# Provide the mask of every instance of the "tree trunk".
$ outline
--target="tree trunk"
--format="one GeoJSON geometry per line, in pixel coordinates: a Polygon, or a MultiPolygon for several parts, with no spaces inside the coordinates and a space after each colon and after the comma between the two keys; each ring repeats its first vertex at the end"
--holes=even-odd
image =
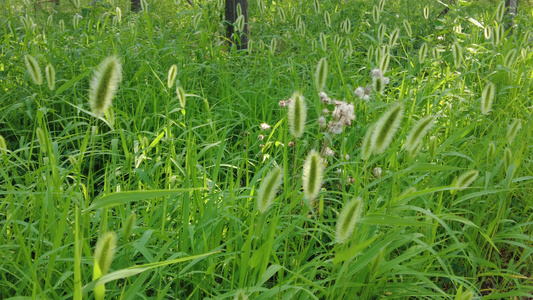
{"type": "Polygon", "coordinates": [[[514,30],[514,18],[517,13],[518,0],[506,0],[505,5],[505,10],[509,15],[508,28],[511,28],[509,35],[512,35],[514,30]]]}
{"type": "Polygon", "coordinates": [[[134,12],[139,12],[141,9],[141,5],[140,1],[142,0],[131,0],[131,11],[134,12]]]}
{"type": "Polygon", "coordinates": [[[225,19],[226,17],[226,36],[230,43],[234,43],[237,45],[237,49],[247,49],[248,45],[249,36],[248,15],[248,0],[226,0],[225,19]],[[244,26],[243,33],[242,31],[238,37],[236,34],[234,24],[238,17],[237,12],[237,7],[240,3],[242,15],[244,16],[245,25],[244,26]]]}
{"type": "Polygon", "coordinates": [[[60,0],[52,0],[52,3],[56,5],[59,5],[60,4],[60,0]]]}

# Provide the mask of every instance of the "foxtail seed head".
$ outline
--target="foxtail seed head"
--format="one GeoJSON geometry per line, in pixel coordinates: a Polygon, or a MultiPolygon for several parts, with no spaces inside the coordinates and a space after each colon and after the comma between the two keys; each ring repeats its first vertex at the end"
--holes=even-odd
{"type": "Polygon", "coordinates": [[[47,147],[46,142],[47,140],[44,131],[39,127],[37,127],[36,132],[37,137],[40,147],[42,153],[45,154],[47,153],[47,147]]]}
{"type": "Polygon", "coordinates": [[[420,144],[422,139],[432,127],[434,122],[434,116],[426,116],[415,123],[413,127],[409,133],[406,139],[405,149],[408,151],[410,156],[414,157],[416,154],[415,150],[417,150],[420,144]]]}
{"type": "Polygon", "coordinates": [[[314,9],[316,14],[317,12],[317,15],[320,11],[320,5],[319,0],[314,0],[313,3],[314,9]]]}
{"type": "Polygon", "coordinates": [[[263,180],[257,194],[257,207],[258,211],[262,214],[268,211],[268,209],[271,205],[282,182],[282,173],[281,169],[276,167],[269,172],[263,180]]]}
{"type": "Polygon", "coordinates": [[[400,102],[392,106],[389,110],[384,113],[376,123],[375,128],[372,135],[371,142],[371,148],[373,153],[378,154],[384,152],[389,145],[399,126],[403,117],[403,106],[400,102]]]}
{"type": "Polygon", "coordinates": [[[420,48],[419,51],[419,62],[421,65],[424,61],[427,53],[428,47],[427,43],[423,43],[420,48]]]}
{"type": "Polygon", "coordinates": [[[437,140],[436,136],[431,136],[429,139],[429,141],[428,150],[431,157],[433,159],[435,158],[437,145],[437,140]]]}
{"type": "Polygon", "coordinates": [[[453,43],[452,48],[452,52],[454,60],[454,64],[456,68],[459,68],[461,66],[462,60],[462,49],[458,42],[457,41],[453,43]]]}
{"type": "Polygon", "coordinates": [[[117,90],[122,77],[121,65],[117,57],[111,56],[102,61],[94,73],[91,81],[89,97],[92,111],[98,117],[102,116],[107,109],[111,106],[112,100],[117,90]]]}
{"type": "Polygon", "coordinates": [[[488,26],[485,26],[484,31],[484,36],[486,40],[489,40],[491,37],[492,33],[492,29],[490,25],[486,25],[488,26]]]}
{"type": "Polygon", "coordinates": [[[481,104],[481,113],[485,115],[489,113],[491,111],[494,97],[495,97],[495,86],[492,82],[488,82],[484,89],[482,93],[481,104]]]}
{"type": "Polygon", "coordinates": [[[136,215],[133,213],[131,213],[127,218],[124,223],[123,228],[123,238],[124,242],[127,242],[131,236],[133,228],[135,224],[136,219],[136,215]]]}
{"type": "Polygon", "coordinates": [[[321,59],[320,59],[317,66],[315,75],[316,85],[319,92],[323,91],[326,82],[328,71],[328,64],[326,59],[325,57],[321,59]]]}
{"type": "Polygon", "coordinates": [[[7,146],[4,138],[1,134],[0,137],[0,157],[5,156],[7,156],[7,146]]]}
{"type": "Polygon", "coordinates": [[[248,298],[245,293],[241,290],[235,295],[235,296],[234,300],[247,300],[248,298]]]}
{"type": "Polygon", "coordinates": [[[289,118],[289,129],[292,135],[297,139],[301,137],[304,133],[305,125],[307,114],[307,109],[304,97],[299,92],[295,92],[292,96],[288,114],[289,118]]]}
{"type": "Polygon", "coordinates": [[[378,6],[374,6],[373,8],[372,15],[373,21],[376,25],[379,21],[380,13],[379,7],[378,9],[378,6]]]}
{"type": "Polygon", "coordinates": [[[456,183],[456,188],[459,190],[463,190],[470,186],[477,178],[479,174],[477,170],[469,170],[461,175],[457,180],[456,183]]]}
{"type": "Polygon", "coordinates": [[[385,85],[383,81],[383,77],[374,77],[373,80],[373,87],[375,92],[379,94],[382,94],[384,90],[385,85]]]}
{"type": "Polygon", "coordinates": [[[494,159],[496,151],[496,146],[494,142],[492,141],[491,141],[488,146],[487,151],[487,163],[490,163],[494,159]]]}
{"type": "Polygon", "coordinates": [[[496,12],[496,16],[495,16],[497,21],[500,22],[501,22],[505,13],[505,1],[502,1],[498,4],[496,12]]]}
{"type": "Polygon", "coordinates": [[[386,24],[382,23],[381,23],[378,28],[377,35],[378,40],[381,44],[381,42],[384,38],[387,27],[386,24]]]}
{"type": "Polygon", "coordinates": [[[103,236],[99,238],[95,250],[95,260],[98,264],[99,268],[103,275],[107,274],[113,260],[115,252],[116,244],[116,237],[114,232],[106,232],[103,236]]]}
{"type": "Polygon", "coordinates": [[[178,86],[176,90],[176,91],[178,98],[179,101],[182,108],[185,108],[186,102],[186,95],[182,87],[180,86],[178,86]]]}
{"type": "Polygon", "coordinates": [[[393,48],[395,45],[398,39],[400,34],[400,29],[398,28],[396,28],[391,32],[389,40],[389,44],[390,48],[393,48]]]}
{"type": "Polygon", "coordinates": [[[24,57],[25,64],[29,74],[32,79],[33,82],[37,85],[41,85],[42,83],[42,77],[41,70],[38,63],[34,57],[28,54],[27,53],[24,57]]]}
{"type": "Polygon", "coordinates": [[[325,24],[327,27],[331,27],[331,18],[329,12],[327,10],[324,12],[324,16],[325,24]]]}
{"type": "Polygon", "coordinates": [[[511,69],[513,64],[514,64],[517,54],[517,50],[516,48],[512,48],[505,56],[503,66],[508,69],[511,69]]]}
{"type": "Polygon", "coordinates": [[[339,244],[343,244],[349,239],[352,234],[359,219],[360,219],[363,207],[362,199],[359,196],[346,204],[342,210],[339,216],[336,226],[336,233],[335,242],[339,244]]]}
{"type": "Polygon", "coordinates": [[[170,68],[168,72],[168,74],[167,85],[169,89],[173,86],[177,76],[177,65],[173,64],[170,68]]]}
{"type": "Polygon", "coordinates": [[[508,147],[506,147],[504,154],[504,162],[505,170],[508,170],[509,167],[512,163],[512,152],[510,148],[508,147]]]}
{"type": "Polygon", "coordinates": [[[312,150],[306,159],[304,163],[303,170],[302,183],[305,197],[311,202],[317,198],[321,185],[323,177],[323,164],[322,159],[319,154],[316,150],[312,150]]]}
{"type": "Polygon", "coordinates": [[[429,17],[429,7],[426,5],[424,8],[423,12],[424,14],[424,18],[427,20],[429,17]]]}
{"type": "Polygon", "coordinates": [[[520,119],[515,119],[512,124],[508,127],[507,134],[507,143],[510,145],[512,143],[518,132],[522,127],[520,119]]]}
{"type": "Polygon", "coordinates": [[[55,84],[55,71],[54,67],[50,64],[48,64],[45,69],[45,74],[49,89],[52,90],[54,90],[55,84]]]}
{"type": "Polygon", "coordinates": [[[375,123],[368,128],[366,133],[363,139],[361,150],[361,156],[363,160],[367,160],[370,156],[372,154],[372,150],[371,145],[372,147],[371,139],[375,125],[375,123]]]}
{"type": "Polygon", "coordinates": [[[412,37],[412,28],[409,21],[407,20],[403,20],[403,24],[405,29],[408,36],[408,37],[412,37]]]}

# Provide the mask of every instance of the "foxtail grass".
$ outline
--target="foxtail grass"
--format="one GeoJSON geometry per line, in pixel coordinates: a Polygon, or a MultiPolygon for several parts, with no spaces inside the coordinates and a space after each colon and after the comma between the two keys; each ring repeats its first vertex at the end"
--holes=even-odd
{"type": "Polygon", "coordinates": [[[316,85],[319,92],[323,91],[325,86],[326,81],[328,72],[328,64],[326,58],[323,58],[319,60],[316,70],[315,77],[316,85]]]}
{"type": "Polygon", "coordinates": [[[45,68],[45,76],[50,90],[54,90],[55,86],[56,77],[55,76],[55,71],[54,67],[50,64],[48,64],[45,68]]]}
{"type": "Polygon", "coordinates": [[[461,66],[462,60],[462,49],[460,45],[456,40],[452,45],[452,52],[454,61],[454,65],[457,69],[458,68],[461,66]]]}
{"type": "Polygon", "coordinates": [[[102,61],[94,73],[91,81],[89,97],[91,108],[94,114],[99,117],[103,115],[106,110],[111,106],[113,98],[118,88],[118,85],[122,78],[121,69],[121,65],[117,57],[112,56],[107,58],[102,61]]]}
{"type": "Polygon", "coordinates": [[[331,18],[329,12],[326,10],[324,13],[324,18],[325,24],[327,27],[331,27],[331,18]]]}
{"type": "Polygon", "coordinates": [[[366,133],[363,139],[361,149],[361,157],[363,160],[367,160],[369,158],[372,153],[372,144],[371,139],[374,130],[375,124],[373,124],[368,128],[366,133]]]}
{"type": "Polygon", "coordinates": [[[434,159],[436,155],[437,141],[437,137],[435,136],[431,136],[429,139],[428,151],[430,155],[431,158],[434,159]]]}
{"type": "Polygon", "coordinates": [[[511,145],[519,130],[522,128],[521,121],[520,119],[515,119],[511,125],[509,125],[507,132],[507,142],[510,146],[511,145]]]}
{"type": "Polygon", "coordinates": [[[516,48],[512,48],[512,49],[508,51],[504,59],[504,61],[503,66],[508,69],[511,69],[516,59],[517,54],[517,50],[516,48]]]}
{"type": "Polygon", "coordinates": [[[123,226],[123,235],[122,237],[124,242],[127,242],[131,236],[136,219],[136,215],[134,213],[130,213],[130,214],[126,219],[123,226]]]}
{"type": "Polygon", "coordinates": [[[428,48],[428,47],[427,43],[423,43],[420,48],[419,51],[419,63],[423,63],[426,57],[427,52],[428,48]]]}
{"type": "Polygon", "coordinates": [[[183,109],[185,108],[186,104],[186,95],[183,88],[180,86],[178,86],[176,90],[176,91],[178,98],[179,101],[182,108],[183,109]]]}
{"type": "Polygon", "coordinates": [[[426,5],[423,10],[423,14],[425,19],[427,20],[429,17],[429,7],[426,5]]]}
{"type": "Polygon", "coordinates": [[[36,85],[40,85],[43,83],[41,71],[40,67],[36,59],[32,56],[28,54],[27,53],[24,57],[24,61],[28,72],[32,80],[36,85]]]}
{"type": "Polygon", "coordinates": [[[362,211],[363,207],[363,203],[361,198],[357,197],[346,204],[342,210],[336,223],[335,240],[336,243],[341,244],[345,243],[350,237],[352,235],[356,225],[361,216],[362,211]]]}
{"type": "Polygon", "coordinates": [[[289,118],[289,129],[294,138],[298,139],[302,136],[304,132],[307,115],[307,107],[303,95],[299,92],[295,92],[291,98],[292,100],[290,105],[288,114],[289,118]]]}
{"type": "Polygon", "coordinates": [[[510,147],[506,147],[505,151],[504,152],[504,162],[505,170],[507,170],[512,163],[513,159],[513,155],[512,151],[510,147]]]}
{"type": "Polygon", "coordinates": [[[373,153],[378,154],[384,152],[391,142],[400,124],[403,117],[403,105],[400,103],[396,103],[388,110],[382,115],[376,123],[372,136],[371,141],[371,148],[373,153]]]}
{"type": "Polygon", "coordinates": [[[168,74],[167,85],[169,89],[173,86],[177,76],[177,65],[173,64],[169,69],[168,74]]]}
{"type": "Polygon", "coordinates": [[[488,82],[485,87],[482,93],[481,102],[481,113],[485,115],[489,113],[491,111],[494,97],[495,97],[495,86],[492,82],[488,82]]]}
{"type": "MultiPolygon", "coordinates": [[[[99,239],[96,245],[93,272],[93,280],[96,280],[103,276],[107,274],[113,260],[115,254],[116,242],[116,237],[114,232],[107,232],[101,237],[99,239]]],[[[94,288],[95,299],[100,300],[105,299],[105,284],[101,284],[94,288]]]]}
{"type": "Polygon", "coordinates": [[[456,187],[459,190],[463,190],[472,185],[477,178],[479,173],[477,170],[469,170],[457,178],[456,187]]]}
{"type": "Polygon", "coordinates": [[[378,7],[379,6],[374,6],[372,12],[372,16],[374,24],[378,24],[380,16],[380,11],[378,7]]]}
{"type": "Polygon", "coordinates": [[[404,28],[406,31],[406,33],[408,37],[412,37],[412,28],[410,22],[407,20],[403,20],[403,24],[404,28]]]}
{"type": "Polygon", "coordinates": [[[41,151],[45,156],[47,152],[47,143],[46,145],[47,140],[44,131],[39,127],[38,126],[36,130],[36,134],[40,147],[41,151]]]}
{"type": "Polygon", "coordinates": [[[0,137],[0,156],[2,157],[7,156],[7,145],[3,136],[1,134],[0,137]]]}
{"type": "Polygon", "coordinates": [[[323,165],[322,159],[319,154],[316,150],[312,150],[307,157],[304,163],[303,169],[302,182],[305,197],[312,203],[317,197],[322,183],[324,166],[323,165]]]}
{"type": "Polygon", "coordinates": [[[433,125],[434,121],[434,116],[426,116],[415,123],[413,127],[409,133],[406,139],[405,148],[408,152],[411,158],[415,156],[423,137],[427,134],[433,125]]]}
{"type": "Polygon", "coordinates": [[[490,163],[494,159],[496,151],[496,147],[495,142],[491,141],[488,146],[487,151],[487,163],[490,163]]]}
{"type": "Polygon", "coordinates": [[[391,32],[389,40],[389,44],[390,48],[393,48],[395,45],[398,39],[400,34],[400,29],[398,28],[396,28],[391,32]]]}
{"type": "Polygon", "coordinates": [[[282,182],[282,170],[276,167],[269,172],[263,180],[257,194],[257,207],[258,211],[262,214],[266,213],[271,205],[282,182]]]}

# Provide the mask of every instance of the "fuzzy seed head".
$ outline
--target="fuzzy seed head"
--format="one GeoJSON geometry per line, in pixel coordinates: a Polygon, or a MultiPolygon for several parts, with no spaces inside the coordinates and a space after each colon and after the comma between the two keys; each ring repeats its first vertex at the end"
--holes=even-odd
{"type": "Polygon", "coordinates": [[[490,163],[494,159],[496,151],[496,146],[494,142],[492,141],[491,141],[488,146],[487,153],[487,162],[490,163]]]}
{"type": "Polygon", "coordinates": [[[325,11],[324,14],[325,25],[328,27],[331,27],[331,19],[330,15],[328,11],[325,11]]]}
{"type": "Polygon", "coordinates": [[[120,7],[116,7],[116,15],[118,23],[122,22],[121,21],[122,13],[120,7]]]}
{"type": "Polygon", "coordinates": [[[400,102],[392,106],[389,110],[384,113],[376,123],[374,131],[372,135],[371,142],[371,148],[373,153],[378,154],[384,152],[391,142],[400,124],[403,117],[403,106],[400,102]]]}
{"type": "Polygon", "coordinates": [[[384,11],[384,7],[386,2],[386,0],[380,0],[379,5],[379,9],[380,11],[384,11]]]}
{"type": "Polygon", "coordinates": [[[504,59],[504,63],[503,66],[508,69],[511,69],[513,64],[514,64],[517,54],[517,50],[516,48],[512,48],[507,54],[504,59]]]}
{"type": "Polygon", "coordinates": [[[270,47],[270,52],[273,56],[275,54],[277,46],[277,42],[276,38],[274,38],[271,40],[270,47]]]}
{"type": "Polygon", "coordinates": [[[282,173],[281,169],[276,167],[269,172],[263,181],[258,191],[257,198],[257,207],[258,211],[262,214],[268,211],[268,209],[271,205],[282,182],[282,173]]]}
{"type": "Polygon", "coordinates": [[[490,25],[486,25],[488,26],[485,26],[484,31],[484,36],[486,40],[489,40],[491,38],[492,34],[492,29],[490,25]]]}
{"type": "Polygon", "coordinates": [[[503,18],[505,11],[505,1],[501,1],[498,5],[497,7],[496,14],[496,20],[499,22],[501,22],[503,18]]]}
{"type": "Polygon", "coordinates": [[[286,16],[285,12],[282,7],[279,7],[278,10],[278,15],[281,22],[285,22],[286,18],[286,16]]]}
{"type": "Polygon", "coordinates": [[[376,6],[374,6],[373,9],[372,13],[373,21],[376,25],[379,22],[380,12],[379,8],[376,6]]]}
{"type": "Polygon", "coordinates": [[[363,160],[367,160],[370,156],[372,153],[372,144],[371,139],[375,127],[375,123],[368,128],[366,133],[363,139],[361,150],[361,157],[363,160]]]}
{"type": "Polygon", "coordinates": [[[316,14],[317,12],[317,15],[320,11],[320,4],[318,0],[314,0],[313,3],[314,9],[316,14]]]}
{"type": "Polygon", "coordinates": [[[39,127],[37,127],[36,132],[36,134],[40,147],[42,153],[45,154],[47,153],[47,146],[46,142],[47,140],[44,131],[39,127]]]}
{"type": "Polygon", "coordinates": [[[56,81],[55,75],[55,71],[54,67],[50,64],[48,64],[45,68],[45,74],[49,89],[52,90],[54,90],[55,84],[55,79],[56,81]]]}
{"type": "Polygon", "coordinates": [[[429,17],[429,7],[426,5],[424,8],[423,12],[424,14],[424,18],[427,20],[429,17]]]}
{"type": "Polygon", "coordinates": [[[116,237],[114,232],[107,232],[101,237],[99,239],[96,245],[95,252],[95,259],[103,275],[107,274],[113,260],[115,252],[116,244],[116,237]]]}
{"type": "Polygon", "coordinates": [[[420,144],[422,139],[430,130],[434,123],[434,116],[426,116],[415,123],[413,127],[409,133],[406,139],[405,149],[409,152],[410,156],[416,155],[415,150],[417,150],[420,144]]]}
{"type": "Polygon", "coordinates": [[[481,103],[481,113],[485,115],[489,113],[491,111],[493,102],[495,95],[495,86],[492,82],[488,82],[485,87],[482,94],[481,103]]]}
{"type": "Polygon", "coordinates": [[[462,60],[462,49],[458,42],[456,40],[452,46],[452,52],[454,60],[454,64],[456,68],[459,68],[461,64],[462,60]]]}
{"type": "Polygon", "coordinates": [[[423,64],[427,53],[428,47],[427,43],[423,43],[421,46],[421,48],[419,50],[419,61],[422,65],[423,64]]]}
{"type": "Polygon", "coordinates": [[[235,295],[235,296],[234,300],[247,300],[248,298],[245,293],[241,290],[235,295]]]}
{"type": "Polygon", "coordinates": [[[463,190],[470,186],[477,178],[479,174],[477,170],[469,170],[461,175],[457,180],[456,184],[456,188],[459,190],[463,190]]]}
{"type": "Polygon", "coordinates": [[[292,96],[288,114],[289,118],[289,128],[292,135],[297,139],[301,137],[304,133],[305,125],[307,114],[307,109],[304,97],[299,92],[295,92],[292,96]]]}
{"type": "Polygon", "coordinates": [[[382,94],[384,90],[384,87],[385,85],[383,81],[383,77],[374,77],[373,80],[373,87],[375,92],[379,94],[382,94]]]}
{"type": "Polygon", "coordinates": [[[326,59],[325,57],[321,59],[320,60],[317,66],[315,76],[316,84],[318,91],[323,91],[326,82],[328,70],[328,64],[326,59]]]}
{"type": "Polygon", "coordinates": [[[177,76],[177,65],[173,64],[170,68],[168,72],[168,74],[167,85],[169,89],[173,86],[177,76]]]}
{"type": "Polygon", "coordinates": [[[400,34],[400,29],[398,28],[396,28],[391,32],[389,40],[389,44],[390,48],[394,47],[398,39],[400,34]]]}
{"type": "Polygon", "coordinates": [[[136,215],[133,213],[131,213],[127,218],[124,223],[123,228],[123,239],[126,243],[128,241],[131,236],[133,228],[135,224],[136,219],[136,215]]]}
{"type": "Polygon", "coordinates": [[[512,143],[518,132],[522,127],[520,119],[515,119],[512,124],[508,127],[507,134],[507,143],[510,145],[512,143]]]}
{"type": "Polygon", "coordinates": [[[244,15],[241,15],[237,18],[236,23],[236,28],[238,32],[242,32],[244,31],[245,21],[244,15]]]}
{"type": "Polygon", "coordinates": [[[323,164],[322,159],[319,154],[316,150],[312,150],[306,159],[304,163],[303,170],[302,183],[305,197],[311,202],[317,198],[321,185],[323,177],[323,164]]]}
{"type": "Polygon", "coordinates": [[[512,163],[512,152],[510,148],[508,147],[506,147],[504,154],[504,160],[505,170],[507,170],[510,166],[512,163]]]}
{"type": "MultiPolygon", "coordinates": [[[[200,12],[196,14],[193,18],[192,23],[194,24],[192,24],[194,29],[196,29],[198,28],[200,23],[202,19],[202,12],[200,12]]],[[[237,19],[238,21],[238,18],[237,19]]]]}
{"type": "Polygon", "coordinates": [[[378,28],[378,33],[377,31],[378,38],[378,42],[379,40],[380,44],[383,39],[384,38],[387,27],[384,23],[381,23],[378,28]]]}
{"type": "Polygon", "coordinates": [[[437,146],[437,138],[436,136],[432,136],[429,138],[429,142],[428,149],[429,153],[432,159],[435,158],[437,146]]]}
{"type": "Polygon", "coordinates": [[[408,37],[412,37],[412,28],[409,21],[407,20],[403,20],[403,25],[405,29],[408,36],[408,37]]]}
{"type": "Polygon", "coordinates": [[[118,58],[112,56],[107,58],[102,61],[93,75],[90,86],[89,101],[90,99],[91,108],[94,114],[99,117],[103,115],[106,110],[111,106],[112,100],[117,90],[122,77],[121,65],[118,58]]]}
{"type": "Polygon", "coordinates": [[[176,91],[178,98],[179,101],[182,108],[185,108],[186,102],[186,95],[182,87],[180,86],[178,86],[176,90],[176,91]]]}
{"type": "Polygon", "coordinates": [[[327,40],[326,36],[322,31],[319,36],[319,40],[321,47],[324,51],[327,51],[327,40]]]}
{"type": "Polygon", "coordinates": [[[7,156],[7,146],[4,138],[1,134],[0,137],[0,157],[5,156],[7,156]]]}
{"type": "Polygon", "coordinates": [[[38,63],[34,57],[28,54],[27,53],[24,57],[25,64],[28,72],[33,82],[37,85],[41,85],[42,83],[42,76],[40,67],[38,63]]]}
{"type": "Polygon", "coordinates": [[[336,226],[336,232],[335,242],[339,244],[343,244],[349,239],[353,232],[355,228],[356,224],[359,220],[361,216],[363,205],[362,199],[359,197],[354,199],[347,203],[340,213],[336,226]]]}

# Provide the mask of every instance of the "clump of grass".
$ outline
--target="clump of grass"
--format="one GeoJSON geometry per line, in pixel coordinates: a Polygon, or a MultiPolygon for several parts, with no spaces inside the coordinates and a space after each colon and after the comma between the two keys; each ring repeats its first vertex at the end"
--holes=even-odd
{"type": "MultiPolygon", "coordinates": [[[[113,260],[115,254],[116,242],[116,237],[114,232],[108,232],[101,236],[96,244],[95,253],[93,273],[93,280],[99,279],[102,276],[107,274],[113,260]]],[[[101,284],[94,288],[95,299],[101,300],[105,298],[105,284],[101,284]]]]}
{"type": "Polygon", "coordinates": [[[408,152],[410,157],[412,158],[416,155],[417,149],[418,149],[422,139],[432,127],[434,122],[434,116],[426,116],[415,123],[413,127],[409,133],[406,139],[405,148],[408,152]]]}
{"type": "Polygon", "coordinates": [[[328,71],[328,64],[326,58],[323,58],[319,60],[316,70],[315,77],[315,81],[318,91],[323,91],[326,82],[328,71]]]}
{"type": "Polygon", "coordinates": [[[55,71],[54,67],[50,64],[48,64],[45,68],[45,76],[50,90],[54,90],[55,86],[56,77],[55,76],[55,71]]]}
{"type": "Polygon", "coordinates": [[[112,56],[107,58],[102,61],[93,75],[91,82],[89,97],[91,108],[94,114],[99,117],[103,115],[106,110],[111,106],[112,100],[117,90],[122,77],[121,65],[117,57],[112,56]]]}
{"type": "Polygon", "coordinates": [[[291,133],[295,139],[299,139],[303,135],[305,127],[305,124],[307,116],[307,107],[305,102],[305,98],[302,96],[300,92],[296,92],[292,95],[288,113],[289,119],[289,128],[291,133]]]}
{"type": "Polygon", "coordinates": [[[36,59],[32,56],[28,54],[27,53],[24,57],[24,61],[28,72],[33,82],[37,85],[41,85],[43,81],[42,80],[42,76],[40,67],[36,59]]]}
{"type": "Polygon", "coordinates": [[[485,87],[482,94],[481,101],[481,110],[482,114],[486,115],[487,114],[491,111],[494,97],[495,97],[495,86],[492,82],[488,82],[485,87]]]}
{"type": "Polygon", "coordinates": [[[319,154],[316,150],[312,150],[309,154],[304,163],[303,169],[302,182],[305,197],[312,203],[317,197],[322,183],[324,165],[323,167],[322,159],[319,154]]]}
{"type": "Polygon", "coordinates": [[[396,103],[388,110],[384,113],[376,123],[372,136],[371,141],[371,148],[373,153],[378,154],[384,152],[389,145],[398,129],[400,124],[403,117],[403,105],[400,103],[396,103]]]}
{"type": "Polygon", "coordinates": [[[167,85],[169,89],[173,86],[177,76],[177,65],[173,64],[169,69],[168,74],[167,85]]]}
{"type": "Polygon", "coordinates": [[[268,210],[271,205],[282,182],[282,173],[281,169],[276,167],[276,168],[272,169],[263,180],[257,194],[257,207],[258,211],[262,214],[268,211],[268,210]]]}
{"type": "Polygon", "coordinates": [[[363,207],[363,203],[361,198],[357,197],[352,200],[345,205],[340,214],[338,220],[336,224],[335,238],[335,242],[339,244],[343,244],[350,238],[361,215],[363,207]]]}
{"type": "Polygon", "coordinates": [[[477,170],[469,170],[458,177],[456,184],[456,188],[459,190],[463,190],[470,186],[477,178],[479,173],[477,170]]]}

